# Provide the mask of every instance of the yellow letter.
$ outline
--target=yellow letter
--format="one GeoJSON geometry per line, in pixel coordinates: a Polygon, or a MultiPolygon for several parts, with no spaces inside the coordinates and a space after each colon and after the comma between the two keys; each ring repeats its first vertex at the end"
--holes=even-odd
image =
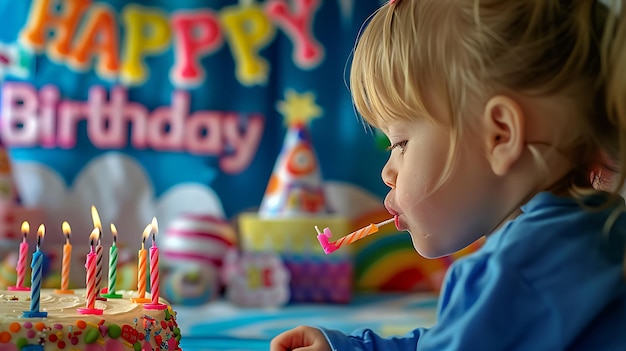
{"type": "Polygon", "coordinates": [[[141,84],[147,77],[147,69],[143,59],[147,54],[157,54],[163,52],[167,47],[170,41],[170,30],[167,18],[162,12],[137,5],[127,5],[124,9],[122,14],[124,25],[126,31],[124,47],[124,55],[120,74],[122,82],[133,84],[141,84]]]}
{"type": "Polygon", "coordinates": [[[270,40],[274,35],[275,29],[261,7],[252,0],[248,3],[223,9],[221,16],[222,22],[225,28],[225,32],[236,63],[236,76],[242,84],[247,85],[262,84],[266,82],[269,72],[269,65],[267,61],[260,57],[258,53],[270,40]]]}

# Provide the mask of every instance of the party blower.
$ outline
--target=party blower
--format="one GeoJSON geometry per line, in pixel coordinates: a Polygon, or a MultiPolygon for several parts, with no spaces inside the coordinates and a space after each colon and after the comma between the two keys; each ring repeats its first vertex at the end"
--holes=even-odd
{"type": "Polygon", "coordinates": [[[379,223],[373,223],[366,226],[342,237],[333,242],[328,241],[332,236],[332,232],[328,227],[323,230],[321,233],[316,225],[315,227],[316,231],[318,234],[317,238],[326,254],[330,254],[340,248],[341,246],[346,245],[370,235],[378,232],[379,228],[380,227],[394,222],[395,218],[394,217],[379,223]]]}

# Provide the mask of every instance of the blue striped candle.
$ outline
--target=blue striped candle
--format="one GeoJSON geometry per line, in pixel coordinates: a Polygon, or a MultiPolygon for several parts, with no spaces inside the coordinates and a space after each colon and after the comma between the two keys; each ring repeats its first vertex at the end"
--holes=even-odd
{"type": "Polygon", "coordinates": [[[43,254],[40,250],[41,241],[45,233],[45,227],[42,223],[38,228],[38,233],[36,250],[33,254],[31,265],[31,298],[30,311],[23,311],[23,316],[29,318],[41,318],[47,316],[47,312],[40,312],[40,294],[43,269],[43,254]]]}
{"type": "Polygon", "coordinates": [[[33,254],[31,266],[32,270],[31,281],[31,296],[30,311],[38,312],[40,308],[40,294],[42,274],[43,260],[43,254],[38,250],[33,254]]]}

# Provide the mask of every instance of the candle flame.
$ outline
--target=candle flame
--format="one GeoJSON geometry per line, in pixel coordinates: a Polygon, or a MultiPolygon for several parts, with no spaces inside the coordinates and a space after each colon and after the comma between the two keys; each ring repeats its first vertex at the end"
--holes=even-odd
{"type": "Polygon", "coordinates": [[[39,228],[38,226],[38,231],[37,233],[39,234],[37,234],[39,238],[43,238],[45,234],[45,226],[44,224],[40,224],[39,228]]]}
{"type": "Polygon", "coordinates": [[[21,230],[24,235],[28,234],[30,230],[30,226],[28,221],[23,221],[22,225],[21,226],[21,230]]]}
{"type": "Polygon", "coordinates": [[[64,235],[69,236],[71,233],[71,228],[68,222],[66,221],[65,220],[62,224],[62,230],[64,234],[64,235]]]}
{"type": "Polygon", "coordinates": [[[69,223],[66,221],[65,220],[62,224],[62,230],[66,238],[66,244],[70,244],[70,239],[71,229],[69,223]]]}
{"type": "Polygon", "coordinates": [[[94,227],[98,228],[99,229],[99,233],[101,233],[102,229],[102,227],[100,217],[96,208],[93,204],[91,207],[92,220],[93,220],[94,227]]]}
{"type": "Polygon", "coordinates": [[[153,217],[152,222],[151,220],[151,224],[153,228],[154,234],[157,234],[158,232],[158,223],[156,217],[153,217]]]}
{"type": "Polygon", "coordinates": [[[115,245],[117,238],[117,231],[116,226],[112,223],[110,224],[112,235],[113,233],[113,241],[115,245]]]}
{"type": "Polygon", "coordinates": [[[99,237],[100,233],[99,227],[98,229],[97,227],[93,229],[89,237],[89,239],[92,246],[94,241],[99,237]]]}
{"type": "Polygon", "coordinates": [[[153,226],[152,224],[148,224],[144,230],[143,232],[142,239],[144,243],[145,241],[152,231],[153,230],[153,226]]]}

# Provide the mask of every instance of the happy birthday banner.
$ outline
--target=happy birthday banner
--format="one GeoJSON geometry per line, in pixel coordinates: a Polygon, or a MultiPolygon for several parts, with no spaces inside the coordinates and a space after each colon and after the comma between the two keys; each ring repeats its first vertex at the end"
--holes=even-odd
{"type": "Polygon", "coordinates": [[[59,233],[50,235],[62,242],[61,222],[68,220],[76,233],[89,233],[90,225],[84,209],[96,204],[104,220],[115,222],[121,232],[136,232],[153,216],[157,216],[164,227],[183,213],[208,214],[229,220],[243,211],[258,209],[286,132],[286,122],[277,107],[290,95],[309,98],[321,115],[307,126],[319,163],[331,210],[354,217],[380,208],[386,190],[378,175],[387,156],[373,132],[366,129],[355,114],[345,82],[350,53],[363,20],[380,5],[380,1],[332,0],[248,0],[234,1],[180,0],[138,1],[32,0],[0,3],[3,25],[0,29],[0,139],[10,153],[15,181],[22,204],[43,208],[47,227],[59,233]]]}

